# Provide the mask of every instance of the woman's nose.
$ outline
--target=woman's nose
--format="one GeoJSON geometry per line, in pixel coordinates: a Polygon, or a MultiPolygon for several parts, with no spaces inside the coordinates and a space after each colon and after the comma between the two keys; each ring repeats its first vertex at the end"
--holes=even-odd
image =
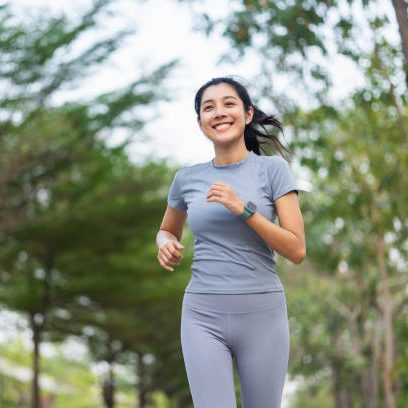
{"type": "Polygon", "coordinates": [[[220,116],[224,115],[224,107],[222,106],[216,106],[214,109],[214,115],[216,116],[220,116]]]}

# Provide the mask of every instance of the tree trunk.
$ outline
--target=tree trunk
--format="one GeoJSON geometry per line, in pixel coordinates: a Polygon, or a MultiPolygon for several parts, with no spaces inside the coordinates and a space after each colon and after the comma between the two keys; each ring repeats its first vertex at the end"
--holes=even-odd
{"type": "Polygon", "coordinates": [[[392,376],[395,363],[394,343],[395,341],[394,336],[393,319],[393,307],[390,290],[388,283],[387,268],[385,261],[385,243],[382,237],[380,237],[376,240],[377,260],[381,275],[382,280],[378,286],[378,290],[379,302],[382,315],[384,334],[383,367],[383,373],[384,394],[386,406],[388,408],[396,408],[396,397],[394,391],[392,376]]]}
{"type": "Polygon", "coordinates": [[[408,19],[407,6],[406,1],[402,0],[391,0],[395,11],[400,34],[403,53],[404,57],[405,75],[406,83],[408,88],[408,19]]]}
{"type": "Polygon", "coordinates": [[[32,332],[33,346],[33,366],[32,389],[32,395],[31,408],[40,408],[42,407],[40,395],[39,375],[40,371],[40,351],[41,337],[41,333],[42,321],[41,323],[37,320],[43,317],[38,313],[32,312],[30,315],[30,319],[32,332]]]}
{"type": "Polygon", "coordinates": [[[381,323],[381,315],[378,318],[379,321],[373,322],[373,328],[364,329],[365,331],[362,337],[364,338],[363,347],[367,348],[368,352],[362,354],[367,354],[368,367],[362,372],[361,379],[362,405],[366,408],[376,408],[378,399],[379,391],[378,379],[380,378],[381,341],[382,339],[381,335],[382,331],[381,323]]]}
{"type": "Polygon", "coordinates": [[[340,333],[334,332],[331,337],[332,344],[335,351],[335,354],[332,360],[331,364],[333,383],[333,392],[334,398],[335,408],[352,408],[353,405],[351,395],[348,390],[343,380],[342,367],[342,361],[344,357],[340,342],[340,333]]]}
{"type": "Polygon", "coordinates": [[[44,260],[45,276],[44,282],[41,312],[35,311],[30,312],[29,317],[32,331],[33,345],[33,367],[32,390],[32,397],[31,408],[42,408],[41,394],[39,381],[40,371],[40,347],[42,339],[42,334],[45,328],[47,313],[46,311],[50,308],[51,300],[52,274],[53,255],[51,251],[48,251],[44,260]]]}
{"type": "Polygon", "coordinates": [[[142,359],[143,355],[142,354],[138,354],[137,364],[136,366],[138,382],[138,407],[140,408],[144,408],[146,407],[148,402],[148,398],[147,391],[144,385],[145,383],[145,369],[144,364],[142,359]]]}
{"type": "Polygon", "coordinates": [[[115,381],[113,367],[113,362],[109,362],[109,370],[107,374],[103,379],[102,384],[102,390],[104,403],[106,408],[114,408],[115,406],[115,381]]]}

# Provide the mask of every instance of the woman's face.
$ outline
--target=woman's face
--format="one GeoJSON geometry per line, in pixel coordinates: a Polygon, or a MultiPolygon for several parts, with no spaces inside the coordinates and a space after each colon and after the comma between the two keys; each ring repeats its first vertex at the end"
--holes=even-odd
{"type": "Polygon", "coordinates": [[[251,122],[253,114],[252,106],[246,114],[243,103],[234,88],[228,84],[224,83],[219,84],[210,86],[204,91],[201,99],[199,126],[202,131],[214,144],[225,145],[235,142],[242,137],[244,133],[245,125],[251,122]]]}

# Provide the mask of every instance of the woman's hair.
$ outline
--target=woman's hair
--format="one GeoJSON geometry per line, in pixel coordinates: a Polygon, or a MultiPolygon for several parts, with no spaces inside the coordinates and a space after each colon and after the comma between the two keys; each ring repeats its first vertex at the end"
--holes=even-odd
{"type": "Polygon", "coordinates": [[[273,115],[268,115],[253,104],[245,87],[239,82],[230,76],[214,78],[202,85],[197,92],[195,98],[195,109],[199,120],[200,118],[200,108],[202,96],[206,88],[210,86],[222,83],[227,83],[233,87],[242,101],[244,106],[245,112],[248,112],[251,105],[255,111],[251,122],[245,126],[244,135],[245,144],[247,149],[252,151],[258,155],[261,155],[260,151],[261,149],[266,156],[267,154],[262,147],[262,145],[268,142],[272,142],[273,146],[278,149],[283,156],[281,148],[287,152],[291,152],[283,146],[276,135],[274,134],[266,128],[267,125],[271,125],[279,129],[283,134],[283,128],[281,122],[273,115]],[[259,128],[263,130],[262,132],[259,128]]]}

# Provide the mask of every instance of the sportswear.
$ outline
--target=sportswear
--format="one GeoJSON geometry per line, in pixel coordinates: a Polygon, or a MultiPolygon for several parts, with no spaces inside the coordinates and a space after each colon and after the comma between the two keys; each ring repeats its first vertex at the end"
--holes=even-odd
{"type": "Polygon", "coordinates": [[[250,150],[247,157],[240,161],[225,165],[216,165],[213,160],[180,168],[176,173],[171,184],[167,199],[168,205],[175,209],[187,211],[187,220],[194,237],[194,253],[192,265],[192,275],[185,291],[193,293],[219,293],[230,294],[281,291],[283,287],[275,268],[275,251],[241,218],[233,214],[223,205],[217,202],[206,202],[206,196],[211,186],[216,180],[229,184],[238,195],[246,202],[251,199],[257,206],[257,210],[270,221],[275,222],[276,212],[274,201],[286,193],[299,190],[287,161],[282,156],[259,156],[250,150]]]}
{"type": "Polygon", "coordinates": [[[182,303],[180,335],[183,357],[194,408],[237,408],[236,394],[234,383],[234,361],[239,379],[241,406],[245,408],[280,408],[287,371],[290,351],[290,334],[285,291],[249,294],[202,294],[185,292],[182,303]]]}

